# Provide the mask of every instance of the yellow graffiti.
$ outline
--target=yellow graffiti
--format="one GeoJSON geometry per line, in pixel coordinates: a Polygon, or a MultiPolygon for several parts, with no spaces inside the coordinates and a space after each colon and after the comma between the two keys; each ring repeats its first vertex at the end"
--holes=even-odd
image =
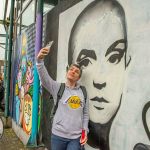
{"type": "Polygon", "coordinates": [[[27,42],[27,39],[25,34],[23,34],[22,41],[22,46],[25,46],[27,42]]]}
{"type": "Polygon", "coordinates": [[[16,96],[19,95],[19,90],[18,83],[16,83],[15,90],[15,94],[16,96]]]}
{"type": "Polygon", "coordinates": [[[26,54],[26,48],[27,42],[27,38],[25,34],[23,34],[22,41],[22,56],[25,56],[26,54]]]}
{"type": "Polygon", "coordinates": [[[23,124],[23,128],[27,134],[30,134],[32,125],[32,100],[30,95],[28,94],[26,94],[24,98],[24,102],[25,100],[24,105],[24,117],[23,121],[24,119],[23,124]]]}

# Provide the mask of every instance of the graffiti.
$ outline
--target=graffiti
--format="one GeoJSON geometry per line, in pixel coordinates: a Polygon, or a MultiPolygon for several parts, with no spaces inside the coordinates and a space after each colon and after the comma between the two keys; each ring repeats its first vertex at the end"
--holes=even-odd
{"type": "MultiPolygon", "coordinates": [[[[148,127],[149,123],[148,121],[150,121],[146,118],[149,116],[147,116],[150,106],[150,101],[148,102],[144,105],[144,107],[142,113],[142,115],[143,125],[149,139],[150,141],[150,134],[149,125],[148,127]]],[[[134,150],[150,150],[150,145],[148,145],[144,143],[138,143],[134,146],[134,150]]]]}
{"type": "Polygon", "coordinates": [[[27,133],[29,134],[31,131],[31,129],[32,125],[31,127],[32,123],[32,99],[30,95],[28,94],[27,93],[24,97],[24,102],[25,100],[24,105],[24,117],[23,128],[26,132],[27,133]]]}
{"type": "Polygon", "coordinates": [[[18,67],[18,72],[16,76],[15,93],[15,98],[16,104],[15,102],[16,108],[16,121],[19,126],[23,128],[24,131],[28,134],[30,134],[31,130],[32,116],[32,104],[33,86],[33,65],[32,65],[33,63],[30,58],[30,56],[27,56],[28,44],[28,37],[26,33],[23,33],[22,38],[22,43],[21,52],[19,58],[16,59],[19,59],[17,69],[18,67]]]}
{"type": "MultiPolygon", "coordinates": [[[[149,46],[149,38],[150,32],[149,28],[150,24],[149,10],[150,0],[144,0],[143,4],[135,0],[133,0],[130,4],[123,0],[83,0],[73,5],[72,1],[67,1],[71,7],[67,7],[63,2],[54,8],[47,16],[46,41],[54,40],[54,44],[52,52],[45,61],[45,63],[50,74],[60,82],[65,82],[65,77],[66,72],[65,68],[68,64],[77,63],[82,67],[83,73],[80,82],[86,86],[90,100],[90,116],[88,144],[85,147],[86,150],[92,150],[96,149],[105,150],[132,150],[135,148],[140,147],[140,143],[145,143],[144,146],[149,143],[149,130],[150,130],[148,118],[149,114],[149,104],[147,104],[147,100],[150,96],[150,80],[149,76],[150,70],[149,66],[150,62],[150,54],[148,50],[149,46]],[[57,68],[57,75],[53,74],[57,68]],[[53,24],[49,24],[49,22],[53,22],[53,24]]],[[[45,101],[45,110],[47,110],[51,107],[45,101]]],[[[48,132],[47,131],[44,138],[48,137],[48,132]]],[[[48,99],[47,92],[44,99],[48,99]]],[[[45,115],[45,124],[47,119],[45,115]]]]}
{"type": "Polygon", "coordinates": [[[81,79],[81,83],[86,87],[89,94],[90,102],[89,100],[90,121],[89,128],[90,130],[88,138],[88,143],[91,147],[96,148],[103,150],[109,150],[109,134],[112,122],[116,114],[119,109],[121,102],[123,88],[124,78],[126,68],[129,63],[130,59],[127,62],[126,58],[127,44],[127,36],[125,22],[125,15],[123,10],[120,4],[116,2],[110,1],[94,1],[86,7],[78,17],[75,22],[72,29],[69,42],[68,60],[68,64],[77,63],[79,64],[83,71],[81,79]],[[102,30],[107,27],[107,31],[102,30]],[[115,86],[115,91],[113,90],[115,86]]]}

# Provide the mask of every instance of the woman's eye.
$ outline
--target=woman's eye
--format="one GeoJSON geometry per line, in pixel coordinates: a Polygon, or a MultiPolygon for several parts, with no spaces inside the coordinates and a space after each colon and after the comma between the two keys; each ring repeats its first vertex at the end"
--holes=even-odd
{"type": "Polygon", "coordinates": [[[117,64],[121,61],[122,55],[118,54],[114,54],[112,55],[108,58],[108,61],[113,64],[117,64]]]}
{"type": "Polygon", "coordinates": [[[92,64],[90,60],[91,59],[86,58],[82,60],[77,64],[81,65],[79,66],[84,68],[83,69],[89,65],[90,64],[92,64]]]}
{"type": "Polygon", "coordinates": [[[70,71],[74,70],[72,69],[74,68],[69,68],[70,71]]]}

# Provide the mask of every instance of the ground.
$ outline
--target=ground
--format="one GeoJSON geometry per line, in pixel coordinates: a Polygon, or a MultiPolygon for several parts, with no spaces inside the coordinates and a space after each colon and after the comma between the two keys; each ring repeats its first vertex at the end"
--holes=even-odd
{"type": "Polygon", "coordinates": [[[4,132],[2,138],[0,138],[0,150],[47,150],[43,147],[35,148],[28,148],[25,146],[23,144],[20,140],[16,135],[12,128],[11,127],[11,118],[8,119],[7,125],[5,125],[6,121],[4,115],[4,114],[0,109],[0,115],[4,123],[4,132]]]}

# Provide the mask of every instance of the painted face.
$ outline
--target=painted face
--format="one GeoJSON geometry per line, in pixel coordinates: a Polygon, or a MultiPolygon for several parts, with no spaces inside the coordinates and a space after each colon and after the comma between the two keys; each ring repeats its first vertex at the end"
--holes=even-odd
{"type": "Polygon", "coordinates": [[[80,69],[75,66],[72,66],[68,69],[67,74],[67,79],[75,82],[79,80],[80,74],[80,69]]]}
{"type": "Polygon", "coordinates": [[[32,70],[31,66],[29,66],[27,67],[26,76],[26,80],[25,91],[27,92],[32,84],[33,84],[33,77],[32,70]]]}
{"type": "Polygon", "coordinates": [[[21,84],[22,76],[22,72],[20,68],[18,75],[17,74],[18,84],[18,88],[21,89],[21,84]]]}
{"type": "Polygon", "coordinates": [[[121,98],[123,85],[125,66],[125,60],[126,42],[124,38],[122,23],[120,18],[112,12],[108,12],[99,18],[95,15],[95,19],[94,16],[86,22],[81,20],[80,21],[77,28],[74,33],[71,47],[73,51],[73,63],[78,63],[83,68],[82,72],[83,71],[81,79],[81,83],[86,86],[90,101],[89,102],[90,120],[96,123],[104,124],[108,122],[116,112],[119,106],[121,98]]]}

